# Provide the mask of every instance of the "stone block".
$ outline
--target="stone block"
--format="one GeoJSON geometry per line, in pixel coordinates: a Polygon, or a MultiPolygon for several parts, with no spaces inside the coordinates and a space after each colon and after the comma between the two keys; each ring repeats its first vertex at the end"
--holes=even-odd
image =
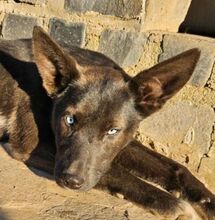
{"type": "Polygon", "coordinates": [[[85,24],[81,23],[74,23],[65,21],[60,19],[55,18],[51,18],[49,24],[49,28],[50,36],[54,38],[61,46],[65,46],[65,47],[73,45],[76,46],[82,46],[84,45],[85,37],[85,24]]]}
{"type": "Polygon", "coordinates": [[[214,62],[215,52],[215,40],[208,38],[182,34],[165,34],[163,40],[163,52],[160,56],[159,61],[162,61],[172,57],[186,50],[193,48],[199,48],[201,52],[201,56],[189,84],[196,86],[205,86],[206,83],[210,76],[211,75],[214,62]]]}
{"type": "Polygon", "coordinates": [[[16,39],[27,38],[31,38],[32,36],[33,28],[36,24],[37,26],[37,18],[13,14],[7,14],[3,20],[2,31],[3,38],[10,40],[16,39]]]}
{"type": "Polygon", "coordinates": [[[149,34],[131,32],[119,31],[106,30],[102,32],[100,40],[99,48],[99,52],[101,52],[112,59],[118,64],[123,67],[126,67],[134,65],[137,63],[142,55],[144,46],[147,41],[148,35],[149,34]]]}
{"type": "Polygon", "coordinates": [[[145,16],[143,24],[143,27],[144,31],[153,30],[161,30],[166,31],[177,32],[181,24],[184,20],[187,14],[187,12],[191,2],[191,0],[164,0],[166,1],[160,0],[147,0],[146,3],[147,1],[145,8],[145,16]]]}
{"type": "Polygon", "coordinates": [[[199,164],[200,160],[204,154],[208,152],[211,146],[211,136],[214,123],[215,119],[215,115],[213,110],[210,106],[204,105],[196,106],[191,103],[187,101],[180,101],[180,102],[168,104],[162,109],[158,112],[154,114],[143,120],[140,126],[139,130],[142,135],[149,138],[155,143],[157,143],[158,149],[161,145],[166,155],[178,160],[183,163],[189,163],[190,168],[197,169],[199,164]]]}
{"type": "Polygon", "coordinates": [[[84,12],[92,11],[100,13],[100,14],[111,15],[122,17],[135,17],[139,16],[142,10],[143,2],[142,0],[91,0],[65,0],[65,10],[71,12],[86,13],[84,12]]]}

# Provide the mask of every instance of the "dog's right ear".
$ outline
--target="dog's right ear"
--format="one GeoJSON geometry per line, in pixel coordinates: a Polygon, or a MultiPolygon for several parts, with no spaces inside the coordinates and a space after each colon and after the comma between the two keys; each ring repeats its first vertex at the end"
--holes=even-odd
{"type": "Polygon", "coordinates": [[[79,73],[78,69],[79,67],[76,60],[67,53],[48,36],[41,27],[36,26],[33,31],[32,46],[33,53],[35,62],[37,66],[43,82],[43,86],[46,90],[49,96],[53,97],[57,95],[61,91],[73,80],[79,79],[79,73]]]}

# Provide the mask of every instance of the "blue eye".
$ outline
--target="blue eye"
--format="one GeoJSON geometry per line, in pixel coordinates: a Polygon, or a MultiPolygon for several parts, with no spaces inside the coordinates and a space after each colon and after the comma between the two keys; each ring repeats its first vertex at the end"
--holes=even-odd
{"type": "Polygon", "coordinates": [[[68,115],[70,116],[66,116],[66,123],[69,125],[73,125],[75,123],[75,119],[73,115],[68,115]]]}
{"type": "Polygon", "coordinates": [[[118,129],[113,128],[109,130],[108,130],[107,134],[110,135],[114,135],[120,130],[118,129]]]}

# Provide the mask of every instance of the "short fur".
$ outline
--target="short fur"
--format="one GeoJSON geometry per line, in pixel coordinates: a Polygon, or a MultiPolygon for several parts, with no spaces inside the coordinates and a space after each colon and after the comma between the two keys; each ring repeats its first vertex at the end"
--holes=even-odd
{"type": "Polygon", "coordinates": [[[8,142],[4,147],[13,158],[23,161],[29,165],[53,172],[57,183],[61,186],[73,189],[88,190],[96,185],[101,188],[107,188],[113,192],[120,192],[128,199],[167,217],[194,219],[215,219],[215,196],[185,168],[181,165],[155,152],[151,151],[132,139],[133,133],[138,126],[139,122],[161,108],[165,102],[181,89],[190,78],[200,55],[199,49],[192,49],[140,73],[132,79],[120,67],[107,57],[99,53],[74,47],[62,48],[57,44],[39,27],[35,27],[32,40],[0,41],[0,131],[1,139],[8,142]],[[139,179],[146,179],[161,185],[167,192],[177,192],[179,199],[139,179]],[[69,125],[67,121],[68,116],[73,116],[74,123],[69,125]],[[183,199],[187,200],[190,204],[186,203],[183,199]]]}

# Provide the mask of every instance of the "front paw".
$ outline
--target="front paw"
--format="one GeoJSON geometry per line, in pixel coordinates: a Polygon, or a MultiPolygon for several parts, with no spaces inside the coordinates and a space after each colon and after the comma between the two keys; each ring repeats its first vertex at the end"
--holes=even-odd
{"type": "Polygon", "coordinates": [[[201,199],[198,205],[200,208],[202,212],[204,218],[210,220],[215,220],[215,196],[213,195],[209,196],[208,196],[201,199]]]}
{"type": "Polygon", "coordinates": [[[22,153],[18,152],[16,149],[11,146],[12,145],[8,143],[4,143],[6,144],[3,144],[3,147],[8,154],[13,158],[19,161],[24,162],[28,160],[30,156],[30,154],[22,153]]]}
{"type": "Polygon", "coordinates": [[[198,201],[192,202],[191,203],[193,207],[202,218],[202,219],[207,220],[215,220],[215,196],[211,193],[207,193],[207,195],[202,195],[200,199],[198,201]]]}

